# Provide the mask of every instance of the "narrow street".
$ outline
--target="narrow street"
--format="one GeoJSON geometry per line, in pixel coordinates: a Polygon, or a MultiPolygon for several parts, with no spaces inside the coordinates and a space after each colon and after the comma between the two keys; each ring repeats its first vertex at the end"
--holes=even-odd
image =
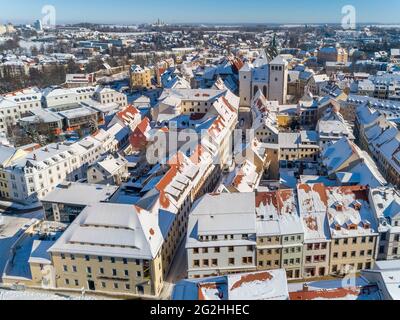
{"type": "Polygon", "coordinates": [[[187,256],[185,247],[186,241],[186,237],[184,237],[179,247],[175,256],[168,276],[165,282],[164,287],[160,296],[160,300],[170,300],[175,284],[183,279],[187,278],[187,256]]]}

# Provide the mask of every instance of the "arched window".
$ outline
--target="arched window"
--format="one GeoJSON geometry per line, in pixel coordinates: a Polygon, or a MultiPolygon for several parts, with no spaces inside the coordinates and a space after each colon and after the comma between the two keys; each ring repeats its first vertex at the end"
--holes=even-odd
{"type": "Polygon", "coordinates": [[[254,86],[254,91],[253,95],[255,96],[257,93],[259,89],[258,86],[254,86]]]}

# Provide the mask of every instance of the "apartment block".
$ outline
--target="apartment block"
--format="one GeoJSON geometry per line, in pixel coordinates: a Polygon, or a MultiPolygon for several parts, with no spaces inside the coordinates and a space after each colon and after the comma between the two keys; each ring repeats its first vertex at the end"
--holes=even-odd
{"type": "Polygon", "coordinates": [[[283,268],[286,270],[287,278],[291,280],[302,278],[303,250],[304,233],[297,207],[297,198],[294,190],[289,189],[272,192],[257,192],[255,195],[255,200],[257,219],[257,266],[259,270],[265,270],[283,268]]]}
{"type": "Polygon", "coordinates": [[[347,187],[327,188],[325,192],[327,199],[327,211],[332,241],[330,260],[330,273],[335,274],[345,274],[371,268],[374,262],[379,236],[377,225],[371,206],[368,199],[368,188],[361,186],[354,186],[352,187],[347,187]]]}
{"type": "Polygon", "coordinates": [[[10,126],[15,125],[24,114],[30,111],[42,108],[41,107],[42,94],[40,90],[36,88],[29,88],[26,89],[10,93],[0,97],[0,132],[7,133],[7,128],[10,126]]]}
{"type": "Polygon", "coordinates": [[[331,235],[329,231],[329,225],[325,201],[325,188],[323,184],[318,184],[312,185],[300,184],[297,189],[299,205],[299,210],[305,234],[304,235],[304,256],[303,277],[306,278],[323,277],[329,274],[330,251],[331,243],[331,235]]]}
{"type": "Polygon", "coordinates": [[[145,88],[150,89],[152,86],[152,74],[150,69],[146,67],[142,68],[141,66],[137,65],[132,65],[130,69],[130,83],[131,89],[141,89],[145,88]]]}
{"type": "Polygon", "coordinates": [[[254,193],[238,193],[236,194],[206,195],[195,204],[194,208],[189,217],[188,233],[186,241],[186,247],[188,258],[188,274],[189,278],[197,278],[232,273],[236,273],[256,270],[256,220],[254,204],[254,193]]]}
{"type": "Polygon", "coordinates": [[[97,204],[87,206],[49,250],[56,279],[56,288],[65,289],[85,290],[105,293],[156,296],[160,293],[164,283],[162,260],[164,239],[168,241],[172,219],[163,220],[157,215],[147,212],[141,211],[130,205],[112,204],[97,204]]]}

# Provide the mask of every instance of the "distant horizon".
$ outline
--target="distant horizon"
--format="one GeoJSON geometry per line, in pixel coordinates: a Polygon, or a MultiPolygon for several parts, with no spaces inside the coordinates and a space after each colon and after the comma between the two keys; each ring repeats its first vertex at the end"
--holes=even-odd
{"type": "Polygon", "coordinates": [[[336,0],[331,2],[315,0],[248,0],[245,4],[240,0],[202,0],[188,2],[184,0],[171,0],[167,2],[160,0],[135,1],[131,0],[88,0],[84,1],[76,0],[29,0],[14,0],[1,5],[2,9],[0,23],[30,24],[43,17],[42,8],[47,5],[52,5],[56,10],[56,24],[61,25],[70,24],[87,23],[111,25],[126,25],[149,24],[156,22],[158,18],[168,24],[203,24],[222,25],[231,24],[236,25],[253,24],[340,24],[343,17],[342,8],[347,5],[352,5],[356,10],[356,17],[358,24],[400,24],[398,13],[400,9],[400,0],[387,0],[383,3],[370,0],[336,0]]]}
{"type": "MultiPolygon", "coordinates": [[[[271,26],[294,25],[311,25],[309,26],[318,25],[335,25],[340,26],[340,23],[334,22],[167,22],[160,19],[165,25],[175,26],[180,25],[192,25],[219,26],[230,26],[234,27],[239,26],[266,26],[273,25],[271,26]]],[[[142,25],[151,25],[156,23],[158,21],[136,22],[100,22],[83,21],[79,22],[61,22],[57,23],[57,26],[69,26],[85,24],[94,25],[113,26],[128,27],[132,27],[142,25]]],[[[381,26],[389,25],[400,25],[400,21],[398,22],[361,22],[357,23],[357,26],[374,25],[383,25],[381,26]]],[[[0,24],[7,24],[9,23],[15,26],[26,25],[32,25],[36,20],[32,21],[24,21],[18,22],[10,21],[0,22],[0,24]]]]}

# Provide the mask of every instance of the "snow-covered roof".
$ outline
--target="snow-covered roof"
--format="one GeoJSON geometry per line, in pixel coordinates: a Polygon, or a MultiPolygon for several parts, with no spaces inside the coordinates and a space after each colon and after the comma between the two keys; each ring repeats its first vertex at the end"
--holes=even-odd
{"type": "Polygon", "coordinates": [[[62,184],[58,185],[55,189],[42,199],[43,202],[61,203],[79,205],[85,205],[93,204],[104,201],[108,199],[118,190],[118,186],[110,186],[98,185],[83,183],[79,183],[69,182],[62,184]]]}
{"type": "Polygon", "coordinates": [[[281,268],[276,270],[264,271],[259,272],[238,274],[200,279],[193,279],[181,281],[175,286],[173,294],[173,300],[201,300],[206,301],[231,300],[235,301],[242,300],[289,300],[289,295],[286,275],[286,271],[281,268]]]}
{"type": "Polygon", "coordinates": [[[298,186],[298,193],[299,209],[305,233],[305,241],[326,241],[331,239],[327,214],[327,201],[324,184],[302,184],[298,186]]]}
{"type": "Polygon", "coordinates": [[[171,224],[171,220],[162,220],[158,214],[154,214],[130,205],[103,203],[99,203],[87,206],[58,240],[48,251],[52,253],[65,253],[114,257],[140,259],[151,259],[155,258],[159,251],[164,240],[165,227],[162,222],[168,223],[167,230],[171,224]]]}
{"type": "Polygon", "coordinates": [[[304,233],[301,220],[298,212],[296,195],[294,190],[290,189],[280,190],[272,192],[258,192],[256,196],[257,229],[257,235],[262,236],[285,235],[303,234],[304,233]]]}
{"type": "MultiPolygon", "coordinates": [[[[328,210],[327,210],[332,239],[333,238],[372,236],[377,235],[378,227],[371,205],[368,199],[368,188],[361,186],[350,186],[346,187],[333,187],[325,188],[326,202],[328,210]]],[[[324,194],[321,190],[322,196],[324,194]]]]}

